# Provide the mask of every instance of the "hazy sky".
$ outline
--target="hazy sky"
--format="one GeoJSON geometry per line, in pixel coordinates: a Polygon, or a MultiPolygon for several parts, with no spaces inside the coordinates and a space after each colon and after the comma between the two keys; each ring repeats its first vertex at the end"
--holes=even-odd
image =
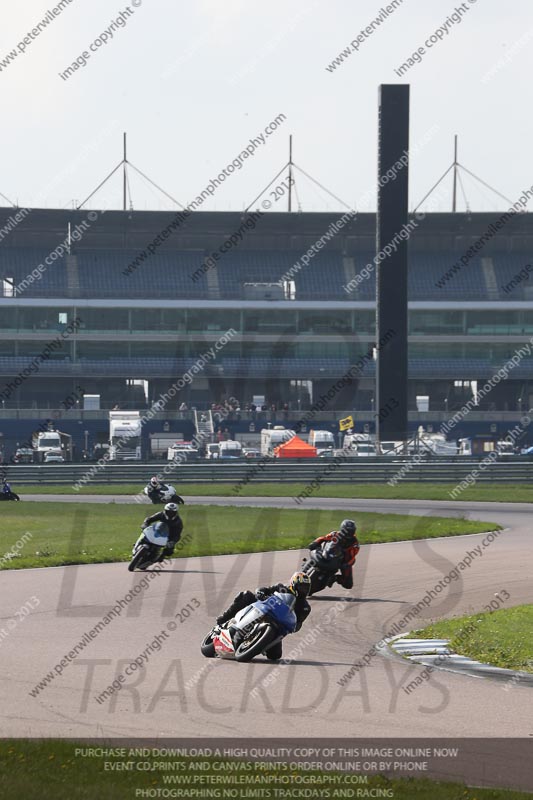
{"type": "MultiPolygon", "coordinates": [[[[294,136],[294,161],[353,208],[375,210],[375,201],[367,198],[376,181],[377,100],[379,83],[411,83],[411,145],[424,142],[412,157],[410,183],[411,209],[452,162],[454,133],[459,135],[459,161],[513,201],[533,183],[533,104],[528,100],[533,53],[533,6],[530,0],[466,0],[462,4],[441,0],[396,0],[397,6],[333,72],[325,68],[377,17],[387,0],[270,0],[266,3],[255,0],[130,0],[129,7],[118,0],[74,0],[35,37],[22,41],[56,4],[49,0],[3,1],[0,13],[0,83],[3,115],[0,191],[13,201],[32,207],[68,207],[83,200],[122,158],[122,131],[128,131],[128,155],[132,162],[185,206],[280,113],[288,119],[216,191],[202,209],[239,210],[247,206],[288,160],[288,136],[294,136]],[[400,77],[394,71],[422,46],[422,60],[400,77]],[[88,62],[64,81],[60,76],[86,50],[88,62]],[[90,51],[90,45],[107,30],[112,38],[90,51]],[[427,48],[424,43],[441,27],[441,38],[427,48]],[[123,11],[124,27],[111,25],[123,11]],[[6,63],[6,56],[15,49],[18,55],[6,63]]],[[[303,211],[339,210],[342,206],[296,173],[296,187],[303,211]]],[[[135,209],[171,209],[173,204],[132,173],[131,190],[135,209]]],[[[463,183],[472,210],[488,211],[508,206],[466,175],[463,183]]],[[[87,207],[121,207],[121,177],[117,174],[87,207]]],[[[433,209],[451,209],[451,180],[448,176],[433,209]]],[[[284,198],[273,205],[273,210],[286,210],[284,198]]]]}

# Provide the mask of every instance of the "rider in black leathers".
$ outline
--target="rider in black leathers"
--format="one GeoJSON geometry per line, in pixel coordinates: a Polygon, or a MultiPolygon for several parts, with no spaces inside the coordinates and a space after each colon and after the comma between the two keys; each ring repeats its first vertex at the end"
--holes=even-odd
{"type": "Polygon", "coordinates": [[[157,522],[162,522],[166,524],[168,529],[168,541],[166,546],[160,556],[158,561],[161,561],[172,556],[174,551],[175,546],[180,539],[183,528],[183,522],[178,513],[178,507],[176,503],[167,503],[162,511],[147,517],[142,524],[143,529],[157,522]]]}
{"type": "MultiPolygon", "coordinates": [[[[168,490],[168,485],[163,482],[158,478],[154,476],[150,480],[146,488],[146,494],[152,502],[163,502],[162,497],[168,490]]],[[[182,498],[178,497],[177,503],[183,502],[182,498]]]]}
{"type": "MultiPolygon", "coordinates": [[[[311,607],[306,598],[310,589],[310,579],[305,573],[297,572],[291,578],[288,586],[282,583],[256,589],[255,593],[249,590],[242,591],[236,596],[230,606],[216,618],[217,625],[221,625],[234,617],[237,612],[258,600],[264,600],[276,592],[289,593],[296,595],[296,600],[293,608],[297,621],[295,632],[301,628],[305,620],[311,611],[311,607]]],[[[265,653],[269,659],[274,660],[282,659],[282,642],[280,641],[267,649],[265,653]]]]}

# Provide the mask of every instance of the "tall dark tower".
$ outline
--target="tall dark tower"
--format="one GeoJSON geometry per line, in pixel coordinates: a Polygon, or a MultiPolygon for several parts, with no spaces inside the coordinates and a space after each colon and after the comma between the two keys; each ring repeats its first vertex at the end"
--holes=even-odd
{"type": "Polygon", "coordinates": [[[378,254],[395,239],[396,247],[377,264],[376,341],[378,345],[376,368],[376,430],[378,440],[405,440],[408,435],[408,319],[407,298],[408,252],[407,240],[396,236],[408,222],[408,165],[397,169],[395,179],[385,175],[409,151],[409,85],[380,85],[379,90],[378,188],[376,246],[378,254]]]}

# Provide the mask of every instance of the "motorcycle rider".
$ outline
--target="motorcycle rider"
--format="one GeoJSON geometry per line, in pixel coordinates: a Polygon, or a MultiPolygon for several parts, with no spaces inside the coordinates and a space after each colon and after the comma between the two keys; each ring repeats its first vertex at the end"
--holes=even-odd
{"type": "MultiPolygon", "coordinates": [[[[150,480],[146,488],[146,493],[150,500],[158,502],[162,501],[162,496],[169,490],[169,486],[160,480],[157,476],[153,476],[150,480]]],[[[181,497],[178,497],[177,503],[182,503],[184,502],[181,497]]]]}
{"type": "Polygon", "coordinates": [[[333,531],[314,540],[309,546],[309,550],[314,550],[318,548],[325,542],[333,542],[339,545],[343,552],[343,559],[340,569],[341,575],[332,576],[328,582],[328,586],[332,586],[335,581],[344,588],[349,589],[353,588],[353,566],[360,548],[360,544],[356,535],[356,525],[354,521],[349,519],[342,520],[339,531],[333,531]]]}
{"type": "Polygon", "coordinates": [[[162,511],[147,517],[141,526],[143,530],[156,522],[162,522],[166,524],[168,529],[168,541],[166,546],[160,555],[158,561],[160,562],[172,556],[174,551],[175,546],[180,539],[183,528],[183,522],[178,513],[178,505],[175,503],[167,503],[162,511]]]}
{"type": "MultiPolygon", "coordinates": [[[[295,572],[291,577],[288,585],[281,583],[266,587],[257,588],[255,593],[249,590],[242,591],[236,596],[230,606],[216,618],[216,624],[221,625],[233,618],[237,612],[245,608],[257,600],[265,600],[276,592],[293,594],[296,598],[293,610],[296,616],[297,621],[295,632],[301,629],[303,623],[311,611],[311,607],[307,600],[311,585],[311,581],[308,575],[302,572],[295,572]]],[[[277,660],[282,658],[282,640],[264,651],[270,660],[277,660]]]]}

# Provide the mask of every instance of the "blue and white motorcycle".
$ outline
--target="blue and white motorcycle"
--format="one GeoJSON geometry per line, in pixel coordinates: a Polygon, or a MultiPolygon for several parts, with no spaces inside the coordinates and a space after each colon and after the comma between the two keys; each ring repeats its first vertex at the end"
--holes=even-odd
{"type": "Polygon", "coordinates": [[[129,572],[136,569],[145,570],[154,563],[158,562],[162,551],[166,546],[168,542],[168,526],[163,522],[155,522],[155,523],[143,529],[132,550],[133,557],[128,567],[129,572]]]}
{"type": "Polygon", "coordinates": [[[293,608],[296,600],[292,593],[276,592],[264,600],[259,600],[238,612],[233,619],[221,625],[215,625],[200,645],[203,656],[210,658],[215,657],[233,659],[239,662],[250,662],[255,656],[265,653],[269,658],[268,650],[290,633],[294,632],[297,622],[293,608]]]}

